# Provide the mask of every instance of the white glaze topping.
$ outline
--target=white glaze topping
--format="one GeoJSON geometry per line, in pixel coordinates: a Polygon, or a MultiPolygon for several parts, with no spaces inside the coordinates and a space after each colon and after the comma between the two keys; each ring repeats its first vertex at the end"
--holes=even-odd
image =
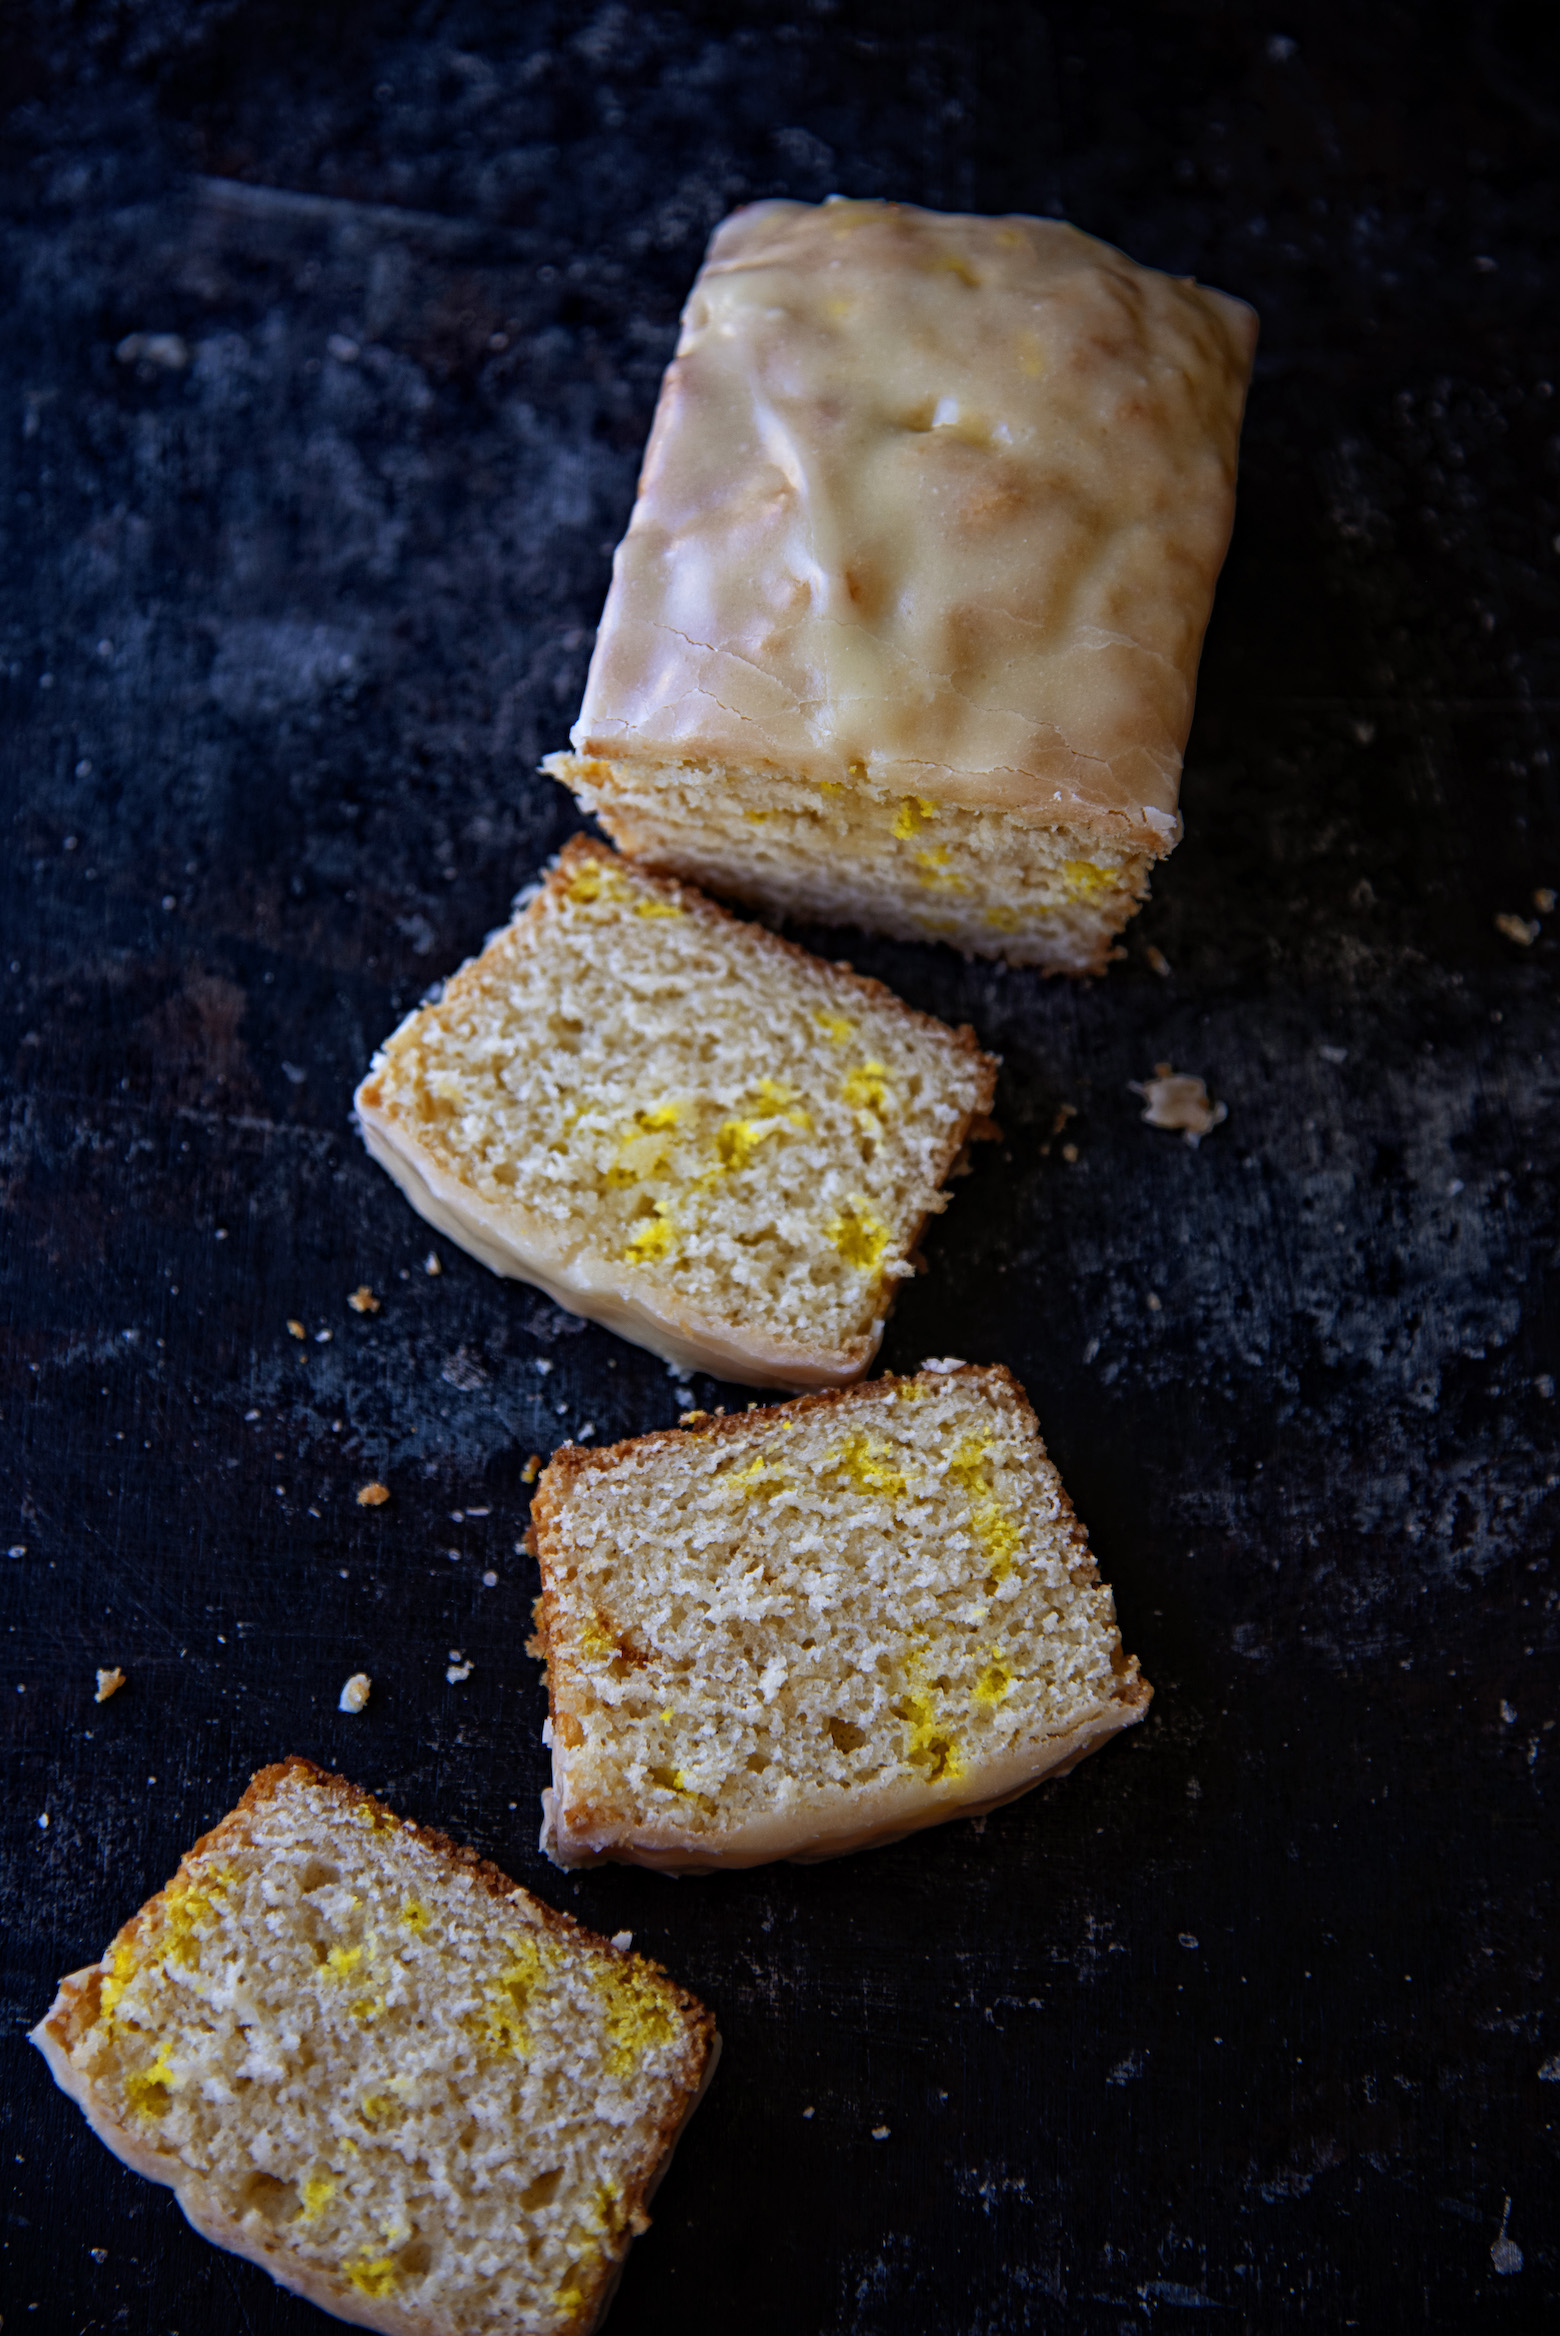
{"type": "Polygon", "coordinates": [[[1232,521],[1237,442],[1257,320],[1241,302],[1143,267],[1067,225],[1022,217],[986,218],[835,199],[818,207],[774,200],[738,211],[717,230],[686,307],[679,349],[664,381],[630,528],[620,547],[573,744],[584,755],[733,764],[1109,829],[1167,850],[1180,830],[1175,807],[1201,643],[1232,521]]]}

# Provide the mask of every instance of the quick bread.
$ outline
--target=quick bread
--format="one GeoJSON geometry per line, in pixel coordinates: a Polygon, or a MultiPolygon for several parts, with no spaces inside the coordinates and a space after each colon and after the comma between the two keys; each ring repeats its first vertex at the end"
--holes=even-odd
{"type": "Polygon", "coordinates": [[[968,1139],[987,1131],[996,1067],[971,1036],[907,1008],[881,985],[825,963],[585,838],[574,838],[518,918],[389,1039],[355,1097],[364,1141],[425,1218],[500,1273],[518,1276],[677,1364],[764,1387],[847,1383],[868,1368],[899,1280],[913,1271],[917,1239],[968,1139]]]}
{"type": "Polygon", "coordinates": [[[713,2071],[718,2043],[711,2014],[648,1961],[614,1947],[531,1897],[495,1868],[303,1759],[261,1770],[236,1808],[186,1855],[173,1879],[120,1932],[99,1963],[70,1976],[32,2039],[101,2139],[130,2167],[172,2187],[193,2227],[344,2321],[406,2336],[582,2336],[597,2326],[673,2145],[713,2071]]]}
{"type": "Polygon", "coordinates": [[[1231,528],[1238,440],[1257,322],[1244,303],[1148,268],[1060,221],[986,218],[834,198],[820,206],[765,200],[718,227],[684,312],[568,752],[546,762],[627,852],[770,910],[953,944],[966,952],[1072,972],[1098,971],[1181,830],[1177,796],[1202,641],[1231,528]]]}
{"type": "Polygon", "coordinates": [[[567,1445],[545,1470],[533,1500],[532,1527],[542,1578],[536,1647],[547,1663],[553,1780],[544,1798],[543,1848],[564,1867],[613,1858],[678,1872],[832,1856],[1013,1799],[1143,1717],[1152,1692],[1122,1648],[1113,1605],[1021,1388],[1005,1369],[947,1365],[723,1419],[695,1415],[689,1427],[590,1451],[567,1445]]]}

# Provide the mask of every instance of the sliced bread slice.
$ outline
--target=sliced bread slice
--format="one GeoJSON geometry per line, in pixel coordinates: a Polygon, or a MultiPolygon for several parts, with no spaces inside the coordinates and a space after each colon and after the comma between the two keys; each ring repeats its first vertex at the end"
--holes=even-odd
{"type": "Polygon", "coordinates": [[[99,2136],[130,2167],[172,2187],[193,2227],[340,2319],[403,2336],[582,2336],[597,2325],[677,2136],[713,2072],[718,2043],[711,2014],[648,1961],[618,1949],[532,1898],[494,1867],[305,1760],[294,1758],[259,1772],[235,1810],[185,1856],[175,1877],[120,1932],[99,1963],[69,1976],[32,2039],[99,2136]]]}
{"type": "Polygon", "coordinates": [[[881,985],[825,963],[585,838],[574,838],[519,917],[390,1038],[356,1095],[365,1143],[425,1217],[498,1272],[519,1277],[679,1365],[760,1386],[820,1386],[852,1381],[868,1367],[926,1217],[947,1205],[940,1188],[970,1136],[986,1132],[997,1067],[972,1038],[906,1006],[881,985]]]}
{"type": "Polygon", "coordinates": [[[1152,1692],[1122,1648],[1110,1588],[1103,1584],[1022,1389],[1006,1370],[949,1364],[730,1418],[690,1415],[690,1431],[655,1433],[595,1452],[565,1445],[541,1477],[531,1511],[542,1580],[536,1648],[548,1665],[553,1784],[544,1797],[543,1848],[564,1867],[613,1858],[677,1872],[832,1856],[1011,1800],[1144,1716],[1152,1692]]]}

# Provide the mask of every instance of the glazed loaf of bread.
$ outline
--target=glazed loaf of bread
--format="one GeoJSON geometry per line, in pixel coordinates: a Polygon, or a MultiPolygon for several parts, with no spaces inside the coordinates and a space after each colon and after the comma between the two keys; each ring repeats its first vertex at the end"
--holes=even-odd
{"type": "Polygon", "coordinates": [[[1177,795],[1202,640],[1231,527],[1238,437],[1257,324],[1241,302],[1138,265],[1111,247],[1054,220],[943,215],[897,204],[834,200],[755,203],[719,227],[685,309],[680,344],[665,378],[631,523],[619,550],[571,752],[548,762],[629,853],[770,908],[1059,969],[1097,970],[1180,831],[1177,795]]]}

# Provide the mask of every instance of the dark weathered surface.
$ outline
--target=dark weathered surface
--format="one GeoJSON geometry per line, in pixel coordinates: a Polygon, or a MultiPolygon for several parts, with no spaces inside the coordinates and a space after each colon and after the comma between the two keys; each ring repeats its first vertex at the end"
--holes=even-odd
{"type": "Polygon", "coordinates": [[[320,2324],[109,2160],[19,2041],[61,1972],[89,1958],[265,1759],[307,1751],[474,1842],[561,1905],[638,1937],[717,2006],[729,2051],[615,2307],[626,2331],[1107,2332],[1202,2310],[1219,2329],[1539,2329],[1560,2298],[1560,2019],[1554,2007],[1556,1032],[1553,921],[1528,948],[1493,927],[1559,880],[1555,76],[1544,11],[1313,6],[1276,23],[1225,7],[699,9],[163,5],[7,16],[3,726],[5,1623],[5,2327],[213,2336],[320,2324]],[[541,1694],[528,1658],[523,1461],[589,1421],[601,1438],[667,1422],[676,1400],[659,1365],[445,1250],[444,1263],[348,1132],[350,1087],[395,1015],[477,943],[575,818],[532,764],[565,735],[678,306],[712,221],[749,194],[838,188],[969,207],[1049,209],[1254,300],[1265,318],[1237,538],[1211,637],[1185,795],[1189,835],[1107,984],[1073,989],[851,937],[829,942],[1003,1051],[1005,1147],[980,1160],[889,1331],[890,1365],[949,1350],[1009,1362],[1026,1380],[1159,1696],[1149,1724],[1066,1782],[996,1817],[833,1867],[679,1885],[627,1873],[567,1882],[536,1855],[541,1694]],[[1197,1153],[1140,1125],[1129,1085],[1162,1058],[1205,1075],[1230,1117],[1197,1153]],[[115,356],[128,334],[178,334],[188,362],[115,356]],[[333,1708],[356,1667],[377,1683],[361,1720],[333,1708]],[[117,1661],[131,1683],[97,1709],[93,1668],[117,1661]],[[395,1491],[376,1515],[352,1501],[370,1473],[395,1491]]]}

